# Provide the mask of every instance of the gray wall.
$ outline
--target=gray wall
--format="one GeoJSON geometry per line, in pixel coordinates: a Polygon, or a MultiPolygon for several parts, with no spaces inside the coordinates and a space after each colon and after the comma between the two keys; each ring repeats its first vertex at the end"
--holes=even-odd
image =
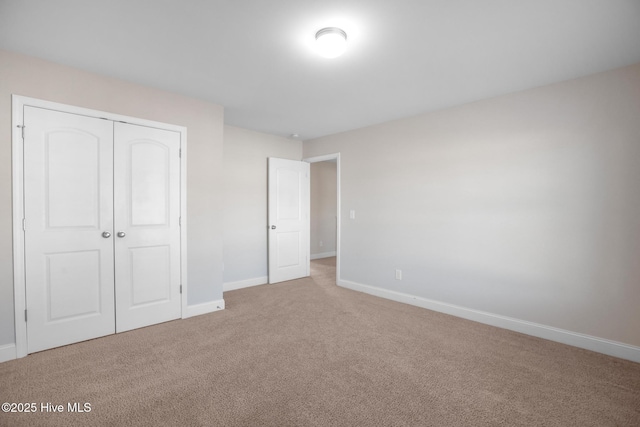
{"type": "Polygon", "coordinates": [[[13,278],[12,261],[11,140],[11,94],[15,94],[104,111],[184,126],[188,127],[188,173],[187,177],[188,207],[188,301],[190,305],[222,299],[222,189],[223,107],[206,102],[62,66],[49,62],[0,50],[0,207],[0,297],[0,345],[14,343],[13,278]]]}
{"type": "Polygon", "coordinates": [[[310,208],[311,212],[310,225],[310,252],[312,259],[315,255],[336,252],[336,239],[337,181],[337,165],[336,161],[323,161],[310,164],[311,179],[310,182],[310,208]]]}
{"type": "Polygon", "coordinates": [[[267,264],[267,157],[276,157],[295,160],[302,160],[302,142],[281,137],[247,130],[231,126],[224,126],[224,202],[223,206],[224,238],[224,283],[231,283],[247,280],[264,278],[268,275],[267,264]]]}
{"type": "Polygon", "coordinates": [[[342,279],[633,345],[640,344],[640,114],[640,64],[629,67],[436,112],[304,142],[304,157],[341,152],[342,239],[341,246],[342,279]],[[403,270],[403,281],[394,280],[394,269],[403,270]],[[350,220],[348,212],[355,209],[357,218],[350,220]]]}

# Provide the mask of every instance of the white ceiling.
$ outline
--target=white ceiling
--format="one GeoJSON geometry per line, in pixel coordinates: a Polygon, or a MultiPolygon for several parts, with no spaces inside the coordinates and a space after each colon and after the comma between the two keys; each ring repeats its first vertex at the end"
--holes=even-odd
{"type": "Polygon", "coordinates": [[[207,100],[225,106],[225,122],[232,125],[284,136],[296,133],[304,140],[586,75],[640,62],[640,0],[305,0],[0,0],[0,47],[95,72],[207,100]],[[345,55],[331,60],[316,55],[310,48],[318,28],[338,25],[348,33],[349,47],[345,55]]]}

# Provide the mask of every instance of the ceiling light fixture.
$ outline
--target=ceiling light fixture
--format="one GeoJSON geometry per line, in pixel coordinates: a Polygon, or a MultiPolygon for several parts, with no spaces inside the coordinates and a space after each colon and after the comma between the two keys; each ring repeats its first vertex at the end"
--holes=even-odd
{"type": "Polygon", "coordinates": [[[334,58],[339,56],[344,53],[346,49],[347,35],[345,31],[336,27],[327,27],[319,30],[316,34],[316,44],[318,53],[327,58],[334,58]]]}

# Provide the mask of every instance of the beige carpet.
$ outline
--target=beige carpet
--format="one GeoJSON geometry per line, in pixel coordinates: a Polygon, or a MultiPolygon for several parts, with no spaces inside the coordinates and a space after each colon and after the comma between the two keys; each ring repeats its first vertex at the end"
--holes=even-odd
{"type": "Polygon", "coordinates": [[[36,402],[38,414],[0,414],[0,425],[90,426],[94,425],[261,426],[640,426],[640,364],[634,363],[335,287],[333,258],[313,262],[313,278],[226,292],[226,311],[168,323],[34,354],[25,358],[0,364],[0,402],[36,402]],[[40,413],[40,403],[66,404],[70,402],[91,403],[91,413],[40,413]]]}

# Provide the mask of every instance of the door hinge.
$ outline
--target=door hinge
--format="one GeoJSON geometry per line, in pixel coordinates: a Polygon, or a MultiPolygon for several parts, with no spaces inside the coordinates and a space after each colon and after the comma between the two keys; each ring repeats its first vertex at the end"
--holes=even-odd
{"type": "Polygon", "coordinates": [[[180,294],[182,294],[182,285],[180,285],[180,294]]]}
{"type": "Polygon", "coordinates": [[[25,308],[24,313],[25,322],[27,322],[27,308],[26,310],[25,308]]]}
{"type": "Polygon", "coordinates": [[[179,217],[179,226],[181,226],[181,217],[179,217]]]}
{"type": "Polygon", "coordinates": [[[181,159],[181,155],[182,151],[180,147],[179,152],[179,156],[181,159]]]}
{"type": "Polygon", "coordinates": [[[17,127],[21,128],[21,136],[24,141],[25,135],[25,126],[23,125],[17,125],[17,127]]]}
{"type": "Polygon", "coordinates": [[[22,222],[23,230],[24,231],[26,231],[26,218],[23,218],[22,222]]]}

